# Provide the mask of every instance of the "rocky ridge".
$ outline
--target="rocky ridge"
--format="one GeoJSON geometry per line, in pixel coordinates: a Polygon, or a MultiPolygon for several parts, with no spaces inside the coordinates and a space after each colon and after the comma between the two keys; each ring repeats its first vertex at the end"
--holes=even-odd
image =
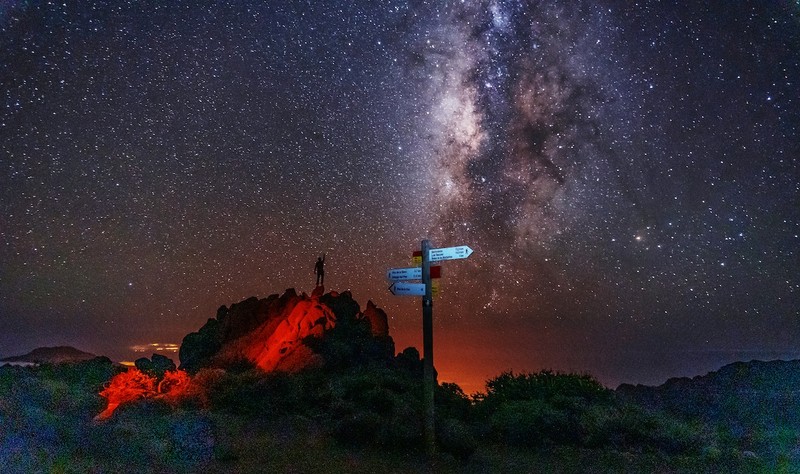
{"type": "Polygon", "coordinates": [[[372,356],[383,354],[388,361],[393,357],[394,344],[388,332],[388,323],[386,313],[369,301],[363,313],[349,292],[330,292],[326,294],[323,287],[317,287],[311,295],[299,294],[293,289],[288,289],[281,295],[274,294],[262,299],[252,297],[227,307],[220,307],[215,318],[211,318],[196,332],[188,334],[184,339],[179,352],[180,368],[192,372],[205,368],[226,368],[240,364],[253,365],[265,371],[297,372],[305,368],[323,366],[334,358],[325,347],[325,341],[338,327],[363,329],[361,345],[371,346],[370,351],[360,346],[355,352],[371,352],[372,356]]]}

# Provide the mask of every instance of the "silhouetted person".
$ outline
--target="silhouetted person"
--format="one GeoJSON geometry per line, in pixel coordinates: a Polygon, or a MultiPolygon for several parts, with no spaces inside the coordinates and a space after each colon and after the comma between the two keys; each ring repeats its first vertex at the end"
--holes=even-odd
{"type": "Polygon", "coordinates": [[[319,257],[315,265],[316,281],[316,286],[324,285],[324,271],[325,253],[323,256],[319,257]]]}

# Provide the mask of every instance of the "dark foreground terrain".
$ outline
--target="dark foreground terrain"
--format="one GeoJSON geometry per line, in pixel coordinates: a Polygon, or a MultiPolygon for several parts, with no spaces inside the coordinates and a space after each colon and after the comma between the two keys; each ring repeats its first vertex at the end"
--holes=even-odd
{"type": "Polygon", "coordinates": [[[390,364],[365,363],[286,374],[268,374],[248,366],[195,374],[197,391],[179,399],[142,399],[121,405],[106,421],[94,418],[106,408],[106,400],[98,394],[121,369],[105,357],[77,363],[43,365],[36,367],[0,367],[0,472],[558,472],[800,472],[800,409],[796,392],[800,363],[784,362],[734,364],[701,378],[673,380],[658,388],[624,386],[616,391],[606,389],[588,376],[543,372],[535,374],[502,374],[487,383],[486,393],[470,399],[454,384],[441,384],[437,390],[438,452],[432,460],[424,454],[421,432],[421,363],[415,349],[407,349],[390,364]]]}
{"type": "Polygon", "coordinates": [[[456,384],[439,384],[436,389],[436,455],[429,457],[423,443],[423,365],[418,351],[411,347],[397,354],[388,330],[387,315],[370,302],[364,309],[347,293],[327,292],[319,286],[310,296],[292,290],[260,299],[254,297],[218,310],[200,329],[185,336],[180,351],[180,367],[164,356],[138,359],[135,368],[122,368],[103,357],[64,363],[64,348],[47,352],[54,360],[30,367],[0,366],[0,473],[33,472],[426,472],[748,472],[800,472],[800,361],[734,363],[704,377],[671,380],[659,387],[621,386],[615,391],[602,386],[590,376],[544,372],[529,374],[504,373],[487,382],[485,392],[468,398],[456,384]]]}

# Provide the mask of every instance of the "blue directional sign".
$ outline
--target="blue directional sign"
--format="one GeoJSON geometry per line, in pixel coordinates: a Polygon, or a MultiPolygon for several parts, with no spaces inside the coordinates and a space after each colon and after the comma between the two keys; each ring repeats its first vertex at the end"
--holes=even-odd
{"type": "Polygon", "coordinates": [[[389,291],[394,295],[399,296],[424,296],[425,294],[426,285],[422,283],[415,283],[395,282],[389,287],[389,291]]]}
{"type": "Polygon", "coordinates": [[[412,267],[410,268],[397,268],[391,269],[387,271],[387,279],[390,281],[420,280],[422,279],[422,267],[412,267]]]}
{"type": "Polygon", "coordinates": [[[467,245],[462,246],[434,249],[430,249],[429,254],[429,260],[433,262],[458,259],[464,259],[470,256],[474,251],[467,245]]]}

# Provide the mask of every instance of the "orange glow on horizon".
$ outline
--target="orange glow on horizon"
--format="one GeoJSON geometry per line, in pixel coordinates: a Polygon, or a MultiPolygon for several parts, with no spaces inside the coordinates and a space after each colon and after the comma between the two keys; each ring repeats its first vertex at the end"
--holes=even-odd
{"type": "Polygon", "coordinates": [[[180,344],[174,343],[167,343],[153,342],[155,343],[140,344],[129,346],[129,349],[135,352],[149,352],[153,351],[162,352],[170,352],[177,353],[180,347],[180,344]]]}
{"type": "MultiPolygon", "coordinates": [[[[548,342],[544,336],[534,337],[526,333],[492,333],[453,326],[449,327],[434,327],[434,365],[438,375],[438,383],[457,383],[467,395],[486,392],[486,382],[506,371],[525,372],[534,372],[543,369],[563,370],[569,372],[570,368],[558,363],[564,356],[559,352],[557,357],[543,358],[541,348],[547,350],[552,354],[557,353],[558,349],[553,342],[548,342]]],[[[416,347],[422,356],[422,339],[421,328],[407,328],[391,327],[391,333],[396,345],[396,352],[400,352],[407,347],[416,347]]]]}

